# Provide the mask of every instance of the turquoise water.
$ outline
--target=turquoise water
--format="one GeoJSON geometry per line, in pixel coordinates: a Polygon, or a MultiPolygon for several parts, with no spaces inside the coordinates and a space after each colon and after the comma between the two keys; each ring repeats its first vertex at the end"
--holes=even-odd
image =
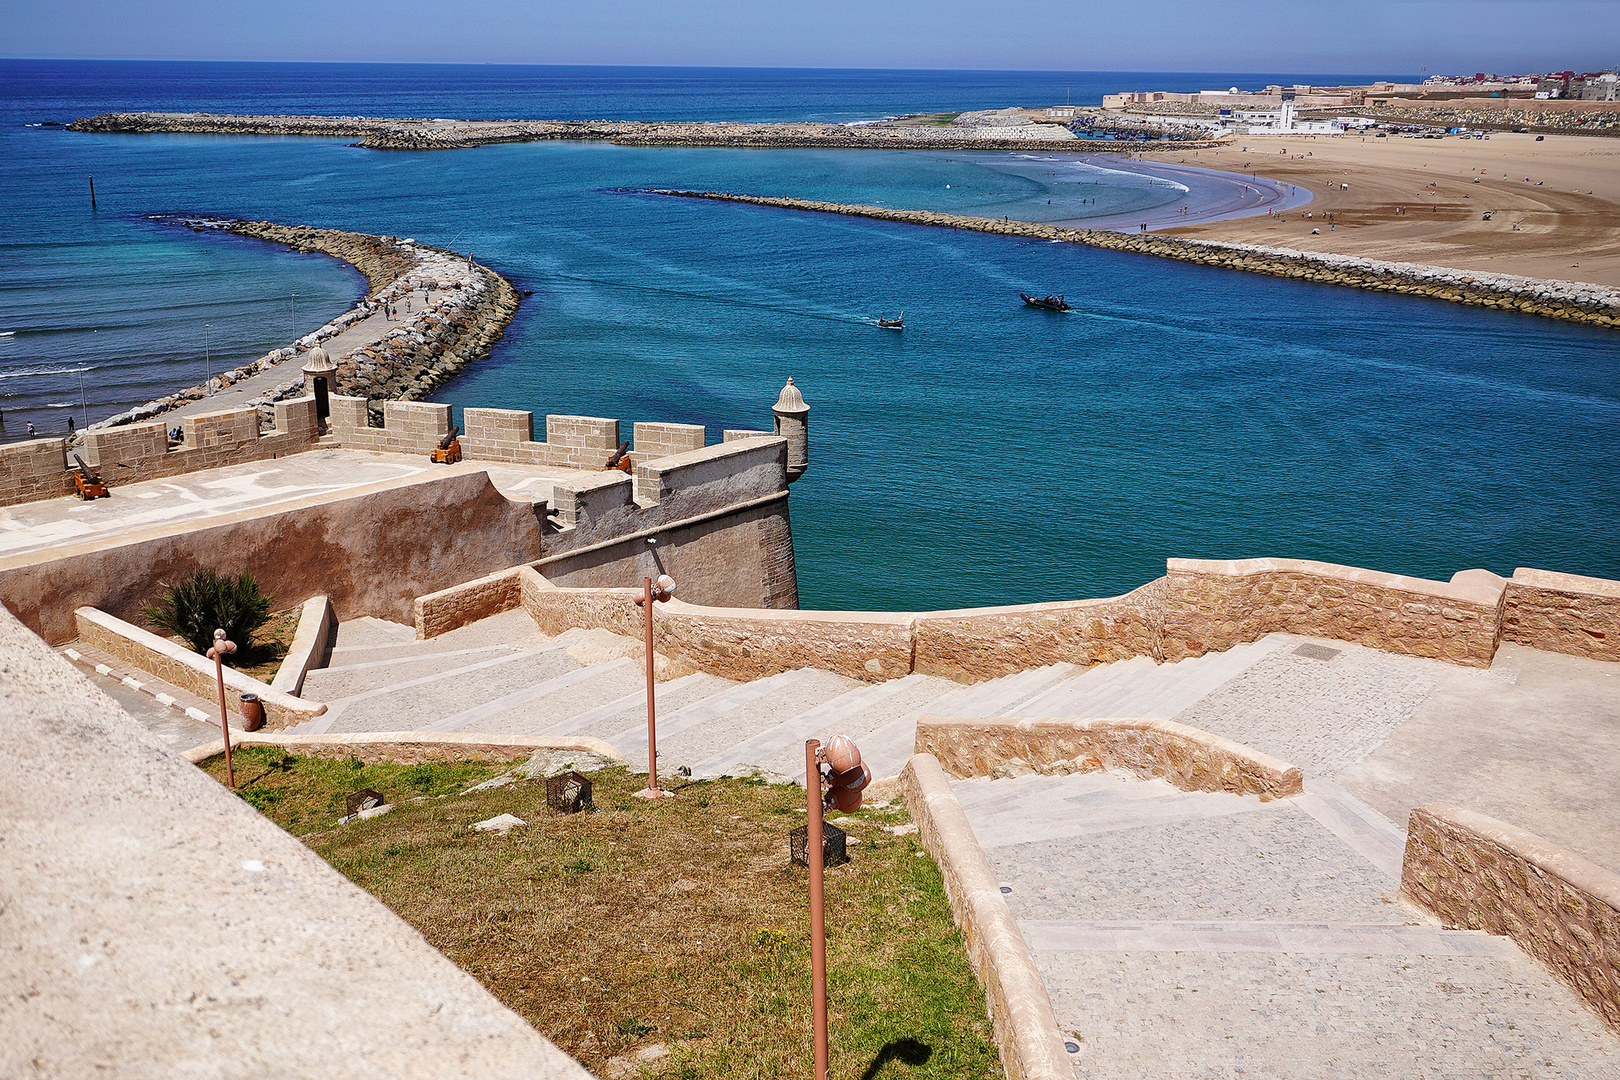
{"type": "MultiPolygon", "coordinates": [[[[1093,175],[1079,159],[916,153],[630,149],[598,144],[537,144],[431,154],[377,154],[326,140],[89,136],[20,126],[80,100],[59,89],[35,102],[8,102],[0,165],[8,227],[0,290],[1,401],[12,438],[25,417],[60,424],[85,366],[90,420],[197,379],[205,363],[240,362],[288,340],[294,292],[303,330],[341,310],[365,288],[356,274],[328,259],[150,224],[151,212],[212,212],[409,236],[471,252],[533,292],[496,354],[437,395],[456,404],[705,423],[716,440],[722,427],[764,426],[782,378],[793,374],[812,407],[812,464],[792,500],[802,599],[807,607],[932,608],[1114,594],[1161,574],[1165,556],[1317,558],[1436,578],[1475,565],[1506,573],[1521,564],[1620,578],[1619,380],[1614,334],[1432,302],[1257,277],[1096,250],[868,221],[636,194],[623,189],[695,187],[1027,217],[1135,212],[1183,195],[1161,177],[1093,175]],[[1022,308],[1017,291],[1065,292],[1080,310],[1066,317],[1022,308]],[[878,331],[870,320],[905,310],[906,333],[878,331]],[[95,174],[100,210],[89,211],[84,175],[95,174]]],[[[191,108],[267,108],[276,91],[263,85],[242,100],[174,90],[191,108]]],[[[944,77],[918,90],[891,111],[958,106],[944,77]]],[[[1039,88],[1007,77],[981,105],[1009,104],[1039,88]]],[[[846,75],[856,114],[884,88],[846,75]]],[[[381,112],[314,96],[308,112],[381,112]]],[[[706,83],[682,108],[714,107],[724,91],[706,83]]],[[[518,116],[516,108],[396,110],[518,116]]]]}

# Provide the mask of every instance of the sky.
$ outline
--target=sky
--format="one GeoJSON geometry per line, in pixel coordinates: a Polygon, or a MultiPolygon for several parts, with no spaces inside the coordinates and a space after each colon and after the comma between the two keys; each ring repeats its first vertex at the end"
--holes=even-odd
{"type": "Polygon", "coordinates": [[[1602,69],[1620,64],[1620,0],[1097,0],[815,0],[785,3],[766,0],[181,0],[11,0],[0,52],[14,58],[236,60],[1123,71],[1265,71],[1463,73],[1602,69]]]}

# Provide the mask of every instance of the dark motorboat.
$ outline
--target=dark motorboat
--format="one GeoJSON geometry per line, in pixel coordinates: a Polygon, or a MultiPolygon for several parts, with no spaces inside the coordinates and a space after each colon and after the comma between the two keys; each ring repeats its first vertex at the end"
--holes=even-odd
{"type": "Polygon", "coordinates": [[[905,313],[901,312],[900,316],[894,319],[885,319],[880,316],[877,320],[877,327],[888,329],[899,331],[903,331],[904,327],[903,318],[905,313]]]}
{"type": "Polygon", "coordinates": [[[1021,298],[1026,305],[1046,310],[1062,312],[1067,312],[1071,310],[1063,295],[1049,295],[1043,298],[1020,293],[1021,298]]]}

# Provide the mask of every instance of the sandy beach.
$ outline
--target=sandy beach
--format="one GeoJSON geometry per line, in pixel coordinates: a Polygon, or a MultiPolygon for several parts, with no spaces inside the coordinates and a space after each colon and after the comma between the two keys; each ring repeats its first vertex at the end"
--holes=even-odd
{"type": "Polygon", "coordinates": [[[1549,135],[1539,143],[1532,134],[1494,133],[1490,139],[1406,139],[1395,137],[1245,135],[1226,148],[1142,153],[1143,162],[1166,162],[1256,175],[1309,190],[1312,202],[1274,217],[1262,214],[1161,230],[1168,235],[1271,245],[1449,267],[1620,286],[1620,144],[1611,138],[1549,135]]]}

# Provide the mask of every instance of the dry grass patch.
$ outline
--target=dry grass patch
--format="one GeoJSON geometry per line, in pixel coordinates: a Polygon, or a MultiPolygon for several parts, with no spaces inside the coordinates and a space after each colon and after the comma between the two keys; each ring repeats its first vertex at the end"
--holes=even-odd
{"type": "MultiPolygon", "coordinates": [[[[748,780],[690,783],[670,799],[648,802],[630,797],[645,781],[617,769],[593,774],[595,812],[566,816],[546,809],[543,781],[521,782],[487,792],[406,802],[391,814],[307,837],[312,847],[357,883],[375,894],[510,1007],[601,1076],[624,1070],[637,1051],[668,1054],[631,1065],[627,1075],[748,1080],[807,1076],[810,1066],[807,871],[788,863],[787,832],[805,819],[803,789],[748,780]],[[472,822],[511,812],[529,824],[502,836],[473,830],[472,822]]],[[[868,1080],[1001,1077],[984,1005],[947,906],[938,870],[912,836],[894,836],[882,827],[907,821],[903,806],[863,810],[849,827],[852,863],[826,872],[833,1075],[868,1080]]],[[[402,793],[436,795],[435,770],[470,770],[469,765],[372,766],[297,757],[284,767],[237,766],[253,783],[243,795],[296,832],[307,832],[313,807],[342,810],[342,792],[362,786],[402,793]],[[269,782],[283,793],[269,803],[252,793],[269,782]],[[398,781],[372,770],[399,769],[398,781]]]]}

